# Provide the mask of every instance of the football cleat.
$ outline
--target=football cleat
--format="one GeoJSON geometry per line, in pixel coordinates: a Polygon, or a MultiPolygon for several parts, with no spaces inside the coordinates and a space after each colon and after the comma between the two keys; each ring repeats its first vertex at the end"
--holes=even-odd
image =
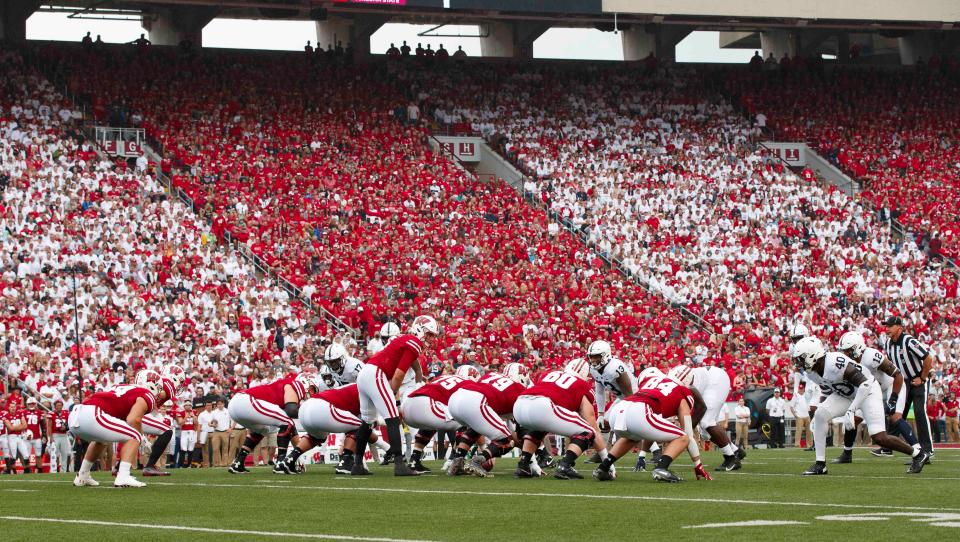
{"type": "Polygon", "coordinates": [[[77,487],[82,487],[87,486],[92,487],[96,487],[100,485],[97,481],[92,478],[89,474],[83,475],[78,474],[73,481],[73,485],[77,487]]]}
{"type": "Polygon", "coordinates": [[[383,456],[380,463],[381,466],[387,466],[393,464],[394,460],[394,454],[388,450],[383,456]]]}
{"type": "Polygon", "coordinates": [[[350,456],[342,457],[335,468],[335,472],[338,474],[350,474],[354,463],[354,459],[352,455],[350,456]]]}
{"type": "Polygon", "coordinates": [[[832,463],[837,464],[847,464],[852,463],[852,452],[844,450],[841,455],[836,458],[832,460],[832,463]]]}
{"type": "Polygon", "coordinates": [[[428,474],[432,472],[428,467],[424,466],[419,459],[409,463],[409,465],[412,469],[421,474],[428,474]]]}
{"type": "Polygon", "coordinates": [[[653,479],[657,481],[664,482],[673,483],[682,482],[682,479],[668,469],[659,468],[655,468],[652,473],[653,479]]]}
{"type": "Polygon", "coordinates": [[[828,473],[826,465],[818,462],[815,463],[801,474],[804,476],[823,475],[827,475],[828,473]]]}
{"type": "Polygon", "coordinates": [[[564,480],[571,479],[583,479],[583,476],[571,465],[562,463],[554,470],[554,478],[564,480]]]}
{"type": "Polygon", "coordinates": [[[877,457],[884,457],[893,455],[892,450],[881,448],[877,448],[869,452],[873,455],[877,457]]]}
{"type": "Polygon", "coordinates": [[[802,450],[808,452],[815,451],[815,447],[812,445],[802,450]]]}
{"type": "Polygon", "coordinates": [[[538,477],[532,471],[530,465],[526,465],[518,464],[516,471],[515,469],[514,478],[533,478],[538,477]]]}
{"type": "Polygon", "coordinates": [[[602,461],[602,457],[601,459],[599,453],[595,451],[591,456],[584,461],[586,463],[594,463],[598,464],[602,461]]]}
{"type": "Polygon", "coordinates": [[[234,474],[245,474],[250,472],[245,466],[244,464],[239,462],[235,461],[228,467],[228,472],[234,474]]]}
{"type": "Polygon", "coordinates": [[[118,476],[114,483],[114,487],[127,487],[138,488],[145,487],[146,484],[137,480],[131,476],[126,476],[124,477],[118,476]]]}
{"type": "Polygon", "coordinates": [[[739,462],[746,458],[747,454],[743,449],[744,448],[737,448],[737,449],[734,454],[735,458],[739,462]]]}
{"type": "Polygon", "coordinates": [[[463,470],[467,473],[479,477],[485,477],[492,476],[482,467],[485,460],[484,456],[480,455],[476,455],[469,461],[464,463],[463,470]]]}
{"type": "Polygon", "coordinates": [[[413,469],[405,462],[400,458],[394,465],[394,475],[399,477],[402,476],[418,476],[421,474],[413,469]]]}
{"type": "Polygon", "coordinates": [[[145,467],[142,471],[142,475],[146,477],[163,476],[170,476],[170,473],[155,467],[145,467]]]}
{"type": "Polygon", "coordinates": [[[646,471],[646,462],[644,457],[638,455],[637,461],[633,470],[633,472],[641,472],[646,471]]]}
{"type": "MultiPolygon", "coordinates": [[[[933,459],[933,454],[932,452],[928,452],[928,456],[924,462],[924,465],[929,465],[931,462],[932,457],[933,459]]],[[[913,460],[908,461],[903,464],[908,466],[913,464],[913,460]]]]}
{"type": "Polygon", "coordinates": [[[928,463],[930,454],[929,452],[922,450],[914,457],[910,467],[907,472],[909,474],[918,474],[922,472],[924,465],[928,463]]]}
{"type": "Polygon", "coordinates": [[[609,470],[605,470],[600,467],[596,467],[593,472],[592,475],[595,480],[602,481],[611,481],[615,479],[613,475],[609,470]]]}
{"type": "Polygon", "coordinates": [[[355,476],[365,476],[373,474],[366,466],[363,461],[357,461],[355,460],[350,472],[350,475],[355,476]]]}
{"type": "Polygon", "coordinates": [[[276,462],[272,471],[275,474],[293,474],[289,468],[285,460],[281,460],[276,462]]]}
{"type": "Polygon", "coordinates": [[[465,459],[462,457],[456,457],[452,459],[450,464],[446,472],[450,476],[456,476],[464,474],[463,470],[464,470],[465,459]]]}
{"type": "Polygon", "coordinates": [[[739,459],[737,459],[736,455],[732,455],[728,456],[724,456],[724,460],[722,464],[715,468],[715,472],[729,472],[741,469],[742,465],[739,459]]]}
{"type": "Polygon", "coordinates": [[[554,457],[545,449],[539,449],[535,452],[536,454],[536,460],[541,468],[552,468],[556,466],[556,461],[554,457]]]}

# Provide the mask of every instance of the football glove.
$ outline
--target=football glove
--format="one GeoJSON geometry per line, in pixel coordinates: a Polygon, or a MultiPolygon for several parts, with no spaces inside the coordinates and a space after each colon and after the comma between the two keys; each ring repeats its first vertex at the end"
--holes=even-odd
{"type": "Polygon", "coordinates": [[[854,413],[849,410],[843,415],[843,423],[844,429],[848,431],[856,429],[856,422],[855,424],[854,413]]]}
{"type": "Polygon", "coordinates": [[[146,455],[150,455],[152,448],[152,443],[144,436],[140,443],[139,450],[141,454],[146,455]]]}
{"type": "Polygon", "coordinates": [[[891,415],[896,412],[896,408],[898,399],[898,395],[892,392],[886,404],[886,414],[891,415]]]}
{"type": "Polygon", "coordinates": [[[709,480],[707,481],[713,480],[711,476],[704,468],[702,464],[699,464],[694,467],[695,474],[697,480],[709,480]]]}
{"type": "Polygon", "coordinates": [[[597,422],[600,429],[602,433],[607,433],[611,430],[609,424],[603,415],[599,415],[597,422]]]}

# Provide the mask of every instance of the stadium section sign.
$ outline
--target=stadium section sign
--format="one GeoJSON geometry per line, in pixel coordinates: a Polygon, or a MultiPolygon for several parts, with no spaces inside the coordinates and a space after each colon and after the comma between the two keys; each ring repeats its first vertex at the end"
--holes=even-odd
{"type": "Polygon", "coordinates": [[[479,162],[481,159],[481,146],[483,142],[482,138],[476,137],[465,137],[443,136],[438,136],[434,137],[439,141],[441,148],[448,153],[453,155],[459,160],[463,162],[479,162]]]}
{"type": "Polygon", "coordinates": [[[806,146],[804,143],[788,142],[776,142],[766,141],[762,144],[770,149],[775,155],[783,160],[791,166],[803,166],[807,165],[806,146]]]}

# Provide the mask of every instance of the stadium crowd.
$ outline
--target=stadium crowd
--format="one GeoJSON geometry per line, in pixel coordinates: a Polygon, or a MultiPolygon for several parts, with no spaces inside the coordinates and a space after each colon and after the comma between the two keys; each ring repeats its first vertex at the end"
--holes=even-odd
{"type": "Polygon", "coordinates": [[[2,150],[4,239],[2,309],[5,385],[71,404],[79,392],[131,381],[134,371],[176,360],[192,376],[178,403],[228,394],[312,363],[332,333],[316,315],[250,267],[224,242],[228,236],[259,256],[316,302],[371,338],[386,320],[404,324],[421,311],[436,314],[445,331],[429,356],[432,375],[466,362],[492,367],[519,360],[538,370],[561,366],[596,336],[609,339],[635,368],[692,361],[725,367],[733,377],[736,398],[747,386],[788,386],[790,367],[783,336],[793,321],[805,321],[831,340],[850,327],[876,332],[878,317],[894,305],[911,307],[912,327],[938,354],[937,396],[959,391],[955,276],[934,266],[914,242],[897,239],[870,207],[816,182],[809,171],[794,175],[752,144],[755,130],[691,71],[655,72],[631,87],[623,70],[488,67],[466,71],[354,66],[335,58],[305,61],[301,56],[147,50],[49,48],[44,53],[100,120],[143,126],[165,156],[159,168],[195,203],[191,210],[165,192],[153,173],[99,158],[74,130],[76,111],[14,53],[4,52],[2,150]],[[533,174],[521,195],[502,183],[486,183],[429,149],[427,140],[433,123],[471,123],[533,174]],[[539,199],[585,235],[603,255],[621,261],[657,293],[648,295],[523,198],[539,199]],[[83,377],[75,377],[71,297],[75,277],[83,377]],[[706,320],[712,334],[688,324],[670,304],[686,307],[706,320]],[[451,97],[468,95],[455,108],[451,97]]]}

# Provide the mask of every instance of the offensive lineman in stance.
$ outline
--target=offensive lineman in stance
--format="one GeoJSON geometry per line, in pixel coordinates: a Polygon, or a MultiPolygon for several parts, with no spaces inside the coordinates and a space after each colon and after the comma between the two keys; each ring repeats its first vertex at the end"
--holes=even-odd
{"type": "MultiPolygon", "coordinates": [[[[282,435],[286,431],[286,440],[283,444],[284,452],[278,459],[286,456],[286,449],[294,429],[294,421],[299,415],[300,403],[312,392],[319,392],[321,387],[315,376],[303,373],[294,376],[288,376],[266,385],[257,386],[236,394],[229,402],[228,411],[231,419],[247,428],[247,435],[228,471],[234,474],[250,472],[245,467],[245,458],[264,437],[271,427],[279,427],[282,435]]],[[[284,463],[278,460],[274,472],[287,474],[284,463]]]]}
{"type": "Polygon", "coordinates": [[[670,465],[686,447],[694,464],[696,479],[712,479],[701,464],[699,451],[694,434],[694,429],[706,408],[702,398],[669,376],[654,376],[643,380],[637,393],[617,403],[610,411],[610,422],[615,433],[620,436],[608,455],[594,471],[594,478],[601,481],[610,481],[616,477],[612,464],[643,440],[653,440],[667,443],[652,472],[654,480],[666,482],[681,482],[680,478],[668,469],[670,465]],[[676,416],[682,425],[682,429],[668,420],[676,416]]]}
{"type": "Polygon", "coordinates": [[[156,398],[161,392],[160,382],[150,382],[143,386],[118,386],[113,389],[96,393],[72,410],[68,419],[69,430],[76,437],[90,442],[74,483],[76,487],[100,485],[90,475],[93,466],[103,452],[107,443],[122,443],[120,454],[121,460],[117,476],[114,482],[114,487],[142,487],[146,485],[133,477],[130,473],[132,467],[137,461],[138,448],[148,454],[151,450],[149,442],[142,436],[142,418],[154,409],[156,398]]]}

